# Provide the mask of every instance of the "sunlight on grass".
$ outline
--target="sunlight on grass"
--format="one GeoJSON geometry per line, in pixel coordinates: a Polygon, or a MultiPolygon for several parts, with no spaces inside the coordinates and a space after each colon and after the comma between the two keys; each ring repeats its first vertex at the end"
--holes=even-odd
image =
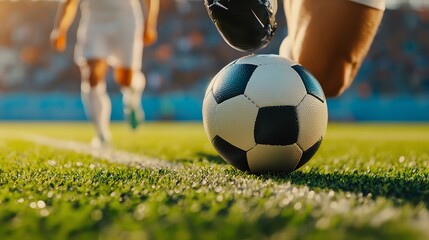
{"type": "Polygon", "coordinates": [[[38,146],[21,140],[12,140],[23,134],[37,134],[61,139],[88,142],[94,132],[89,124],[2,124],[0,126],[0,215],[0,236],[8,238],[45,238],[47,233],[54,238],[102,238],[115,239],[121,237],[137,239],[152,238],[187,239],[191,238],[220,239],[252,238],[303,239],[427,239],[429,235],[427,228],[429,221],[429,153],[427,149],[429,130],[428,125],[331,125],[320,150],[310,162],[300,170],[288,175],[266,175],[256,176],[238,171],[226,164],[216,153],[207,139],[200,123],[152,123],[144,125],[138,132],[132,132],[121,124],[113,124],[114,146],[119,149],[179,162],[185,167],[178,170],[152,170],[106,162],[87,155],[38,146]]]}

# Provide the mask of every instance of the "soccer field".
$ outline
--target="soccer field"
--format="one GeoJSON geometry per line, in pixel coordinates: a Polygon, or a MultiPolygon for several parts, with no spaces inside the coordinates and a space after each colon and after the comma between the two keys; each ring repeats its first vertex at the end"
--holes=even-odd
{"type": "Polygon", "coordinates": [[[201,123],[147,123],[137,132],[131,132],[123,123],[112,125],[114,140],[112,149],[97,151],[90,148],[88,144],[93,134],[93,128],[87,123],[0,123],[0,239],[235,239],[429,239],[429,125],[331,124],[319,151],[309,163],[294,173],[286,175],[253,175],[235,170],[220,158],[206,138],[201,123]]]}

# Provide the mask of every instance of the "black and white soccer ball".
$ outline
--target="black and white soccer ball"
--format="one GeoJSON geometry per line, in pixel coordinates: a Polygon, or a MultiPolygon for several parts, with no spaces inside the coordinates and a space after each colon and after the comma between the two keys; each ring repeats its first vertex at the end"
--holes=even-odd
{"type": "Polygon", "coordinates": [[[317,80],[304,68],[291,60],[275,55],[251,55],[234,61],[222,69],[212,80],[206,92],[203,104],[203,123],[207,136],[223,159],[238,169],[255,173],[280,172],[291,172],[303,166],[316,152],[320,146],[327,127],[328,117],[326,99],[322,89],[317,80]]]}

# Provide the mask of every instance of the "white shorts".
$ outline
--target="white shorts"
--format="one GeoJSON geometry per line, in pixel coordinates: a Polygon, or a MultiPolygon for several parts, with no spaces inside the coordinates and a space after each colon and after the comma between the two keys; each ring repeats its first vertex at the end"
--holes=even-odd
{"type": "Polygon", "coordinates": [[[348,0],[350,1],[358,3],[364,5],[380,10],[385,10],[386,0],[348,0]]]}
{"type": "Polygon", "coordinates": [[[122,1],[113,0],[110,7],[107,0],[82,0],[81,5],[82,15],[78,30],[77,41],[75,48],[75,60],[78,65],[86,65],[88,59],[105,59],[109,65],[115,68],[127,68],[140,71],[142,62],[143,42],[143,23],[140,5],[136,0],[120,0],[122,1]]]}

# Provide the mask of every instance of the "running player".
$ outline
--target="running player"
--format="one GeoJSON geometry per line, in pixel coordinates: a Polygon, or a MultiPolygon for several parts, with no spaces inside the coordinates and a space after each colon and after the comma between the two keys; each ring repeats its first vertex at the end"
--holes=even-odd
{"type": "Polygon", "coordinates": [[[115,81],[120,85],[123,96],[124,113],[132,128],[136,128],[139,122],[143,120],[143,111],[141,105],[141,95],[145,86],[145,78],[141,70],[143,43],[148,46],[157,40],[157,32],[156,27],[159,8],[159,0],[144,0],[146,12],[144,20],[140,0],[66,0],[59,5],[51,37],[51,43],[57,52],[63,52],[66,47],[68,29],[74,20],[80,4],[81,17],[77,34],[78,38],[75,48],[75,60],[81,71],[82,80],[81,85],[81,97],[87,114],[94,124],[97,133],[92,142],[93,146],[101,146],[109,142],[111,138],[109,126],[111,110],[111,103],[106,91],[105,79],[109,66],[113,68],[115,81]]]}
{"type": "MultiPolygon", "coordinates": [[[[281,46],[280,55],[290,58],[308,68],[319,81],[328,97],[334,97],[339,95],[350,86],[373,40],[383,15],[385,6],[385,0],[284,0],[284,8],[287,20],[288,34],[281,46]]],[[[230,45],[237,49],[245,51],[253,51],[265,46],[270,40],[276,28],[275,16],[277,9],[277,0],[205,0],[206,9],[221,34],[230,45]]]]}

